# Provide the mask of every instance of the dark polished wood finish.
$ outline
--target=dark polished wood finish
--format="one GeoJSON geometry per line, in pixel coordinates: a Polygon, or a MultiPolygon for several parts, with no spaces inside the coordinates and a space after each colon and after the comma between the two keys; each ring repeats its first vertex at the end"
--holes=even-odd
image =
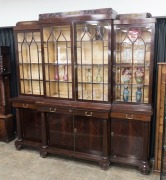
{"type": "Polygon", "coordinates": [[[121,163],[137,166],[143,174],[149,173],[149,145],[150,123],[153,110],[151,104],[152,85],[154,28],[155,19],[142,15],[134,15],[127,19],[128,15],[123,15],[117,16],[116,12],[110,8],[105,9],[87,10],[72,12],[63,12],[44,14],[39,14],[39,21],[25,22],[19,22],[15,28],[18,63],[19,96],[11,100],[13,107],[16,108],[17,122],[17,132],[18,138],[16,142],[16,147],[19,151],[23,146],[31,146],[39,149],[41,157],[45,158],[49,153],[63,155],[98,162],[102,169],[107,169],[112,162],[121,163]],[[146,29],[150,23],[152,32],[151,42],[146,42],[148,47],[146,61],[134,64],[134,60],[130,59],[131,63],[122,62],[116,62],[116,54],[125,53],[116,49],[116,45],[124,42],[116,40],[116,33],[122,28],[125,32],[127,28],[142,28],[141,30],[147,32],[143,35],[149,34],[146,29]],[[116,96],[116,87],[126,85],[120,81],[116,82],[116,67],[122,68],[127,67],[133,68],[132,71],[134,77],[135,65],[143,67],[146,72],[146,83],[136,84],[135,80],[130,81],[127,85],[135,88],[132,93],[135,94],[135,89],[140,86],[144,88],[144,94],[148,98],[139,102],[134,101],[129,102],[124,102],[122,96],[124,90],[120,90],[121,94],[119,100],[116,96]],[[27,53],[21,52],[23,43],[27,53]],[[104,30],[100,32],[97,28],[101,29],[101,25],[104,30]],[[31,46],[30,39],[32,39],[33,49],[31,46]],[[89,34],[88,30],[89,26],[91,30],[89,34]],[[36,49],[34,53],[28,53],[36,49]]]}
{"type": "Polygon", "coordinates": [[[17,134],[18,138],[16,142],[15,143],[17,149],[19,150],[24,146],[31,146],[37,148],[38,148],[41,146],[42,140],[42,128],[41,117],[41,113],[38,112],[35,105],[35,100],[33,99],[26,100],[21,98],[14,98],[12,102],[12,106],[16,108],[17,129],[17,134]]]}
{"type": "Polygon", "coordinates": [[[165,108],[166,88],[166,63],[164,62],[162,63],[158,63],[158,79],[157,96],[157,100],[156,119],[156,127],[155,146],[155,159],[154,168],[154,172],[158,174],[161,173],[165,173],[166,171],[165,162],[165,156],[166,152],[165,147],[165,139],[164,134],[165,136],[165,131],[164,112],[165,108]]]}
{"type": "Polygon", "coordinates": [[[10,67],[10,48],[6,46],[0,46],[0,140],[8,142],[15,137],[14,127],[13,116],[11,113],[10,93],[10,74],[11,76],[10,67]]]}
{"type": "Polygon", "coordinates": [[[143,174],[147,174],[149,172],[150,168],[148,160],[149,160],[149,155],[148,157],[149,151],[148,147],[149,141],[148,142],[149,136],[149,123],[140,121],[135,119],[134,121],[132,120],[127,120],[115,118],[112,118],[111,123],[111,161],[114,162],[124,162],[122,163],[138,166],[140,170],[143,174]]]}
{"type": "Polygon", "coordinates": [[[41,157],[46,157],[47,153],[63,154],[67,156],[78,157],[84,159],[91,160],[99,162],[102,169],[107,169],[109,165],[108,149],[107,132],[107,127],[108,129],[107,122],[109,117],[110,105],[108,104],[90,103],[76,102],[70,101],[70,103],[66,101],[57,101],[52,105],[52,101],[45,100],[41,102],[36,102],[37,109],[42,112],[42,120],[43,124],[42,131],[45,136],[43,139],[42,147],[40,151],[41,157]],[[47,142],[44,140],[47,136],[47,142]],[[43,112],[47,115],[45,117],[43,112]],[[95,110],[98,109],[98,111],[95,110]]]}
{"type": "Polygon", "coordinates": [[[138,105],[129,105],[125,110],[125,106],[124,104],[120,105],[116,104],[112,105],[111,120],[111,152],[110,161],[113,162],[122,163],[137,166],[142,174],[148,174],[150,170],[149,157],[149,152],[150,126],[151,118],[152,114],[152,110],[151,106],[147,105],[143,105],[140,109],[138,105]],[[119,113],[119,107],[121,111],[119,113]]]}

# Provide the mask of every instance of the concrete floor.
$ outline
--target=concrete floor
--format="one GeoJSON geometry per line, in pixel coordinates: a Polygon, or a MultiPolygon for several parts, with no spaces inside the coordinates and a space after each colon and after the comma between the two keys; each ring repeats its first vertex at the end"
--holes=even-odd
{"type": "Polygon", "coordinates": [[[14,140],[8,143],[0,142],[0,180],[159,180],[160,178],[159,176],[152,173],[149,175],[141,175],[137,168],[119,166],[115,165],[110,166],[110,167],[107,171],[101,170],[99,166],[95,163],[82,161],[74,159],[66,158],[54,155],[49,155],[45,158],[41,158],[38,151],[30,148],[24,148],[20,151],[16,151],[14,144],[14,140]]]}

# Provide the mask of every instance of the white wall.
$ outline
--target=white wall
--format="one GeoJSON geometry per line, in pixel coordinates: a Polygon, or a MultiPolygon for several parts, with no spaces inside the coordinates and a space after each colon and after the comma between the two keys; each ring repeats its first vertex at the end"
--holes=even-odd
{"type": "Polygon", "coordinates": [[[129,0],[84,0],[80,1],[76,0],[0,0],[0,27],[11,26],[15,26],[16,22],[21,21],[39,20],[38,19],[38,15],[44,13],[50,13],[67,11],[71,11],[87,9],[104,8],[112,8],[120,14],[127,13],[140,13],[149,12],[154,16],[166,16],[166,11],[165,0],[133,0],[135,1],[129,0]]]}

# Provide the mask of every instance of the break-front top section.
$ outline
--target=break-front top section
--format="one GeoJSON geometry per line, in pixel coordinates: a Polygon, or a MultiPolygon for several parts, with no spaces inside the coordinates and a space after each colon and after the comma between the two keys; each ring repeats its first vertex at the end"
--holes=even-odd
{"type": "Polygon", "coordinates": [[[81,101],[109,101],[109,93],[110,85],[108,79],[109,72],[108,70],[111,59],[111,57],[109,54],[111,46],[111,29],[112,19],[114,19],[117,13],[113,9],[109,8],[103,9],[85,10],[74,12],[67,12],[48,14],[39,14],[39,20],[42,25],[43,46],[44,52],[44,60],[45,82],[46,97],[64,98],[81,101]],[[105,19],[110,19],[107,21],[103,20],[105,19]]]}
{"type": "Polygon", "coordinates": [[[154,19],[151,20],[147,22],[141,21],[141,23],[137,23],[133,24],[133,23],[128,24],[122,23],[119,21],[115,21],[114,25],[115,35],[115,55],[113,61],[113,85],[114,101],[119,102],[123,102],[146,103],[151,103],[151,96],[152,74],[153,55],[154,37],[154,19]]]}
{"type": "Polygon", "coordinates": [[[108,69],[109,59],[108,53],[110,49],[109,38],[110,38],[111,22],[88,22],[84,23],[75,23],[73,30],[70,24],[49,26],[43,27],[43,40],[44,58],[45,82],[46,96],[51,97],[72,99],[83,100],[108,101],[108,69]],[[74,35],[72,35],[74,31],[74,35]]]}

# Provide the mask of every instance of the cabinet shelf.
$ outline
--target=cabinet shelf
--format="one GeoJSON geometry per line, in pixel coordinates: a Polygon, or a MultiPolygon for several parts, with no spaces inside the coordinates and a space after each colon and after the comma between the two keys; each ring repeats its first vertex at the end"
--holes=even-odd
{"type": "MultiPolygon", "coordinates": [[[[77,63],[77,66],[90,66],[97,67],[108,66],[108,64],[104,63],[84,63],[80,64],[82,63],[77,63]]],[[[78,61],[81,62],[81,60],[78,61]]],[[[84,59],[84,61],[85,61],[85,60],[84,59]]]]}
{"type": "Polygon", "coordinates": [[[78,81],[79,84],[88,84],[93,85],[91,84],[98,85],[104,85],[102,84],[107,85],[108,85],[108,82],[86,82],[78,81]]]}
{"type": "Polygon", "coordinates": [[[115,83],[115,86],[127,86],[125,85],[129,86],[133,86],[137,87],[138,86],[142,87],[145,86],[149,86],[149,84],[143,84],[129,83],[115,83]]]}
{"type": "Polygon", "coordinates": [[[44,63],[45,65],[49,65],[58,66],[62,65],[67,66],[65,65],[71,66],[71,61],[66,62],[68,63],[64,62],[65,63],[59,62],[61,63],[57,62],[44,63]]]}
{"type": "Polygon", "coordinates": [[[63,83],[72,83],[72,81],[64,80],[46,80],[46,82],[50,82],[63,83]]]}
{"type": "Polygon", "coordinates": [[[114,63],[114,65],[124,67],[134,67],[132,68],[137,67],[145,67],[149,68],[149,64],[143,63],[135,63],[137,62],[129,63],[122,63],[118,62],[120,63],[114,63]]]}
{"type": "Polygon", "coordinates": [[[20,63],[22,62],[19,62],[19,65],[30,65],[28,66],[33,65],[42,65],[42,62],[34,61],[34,60],[30,62],[25,61],[27,62],[24,63],[25,62],[20,63]]]}

